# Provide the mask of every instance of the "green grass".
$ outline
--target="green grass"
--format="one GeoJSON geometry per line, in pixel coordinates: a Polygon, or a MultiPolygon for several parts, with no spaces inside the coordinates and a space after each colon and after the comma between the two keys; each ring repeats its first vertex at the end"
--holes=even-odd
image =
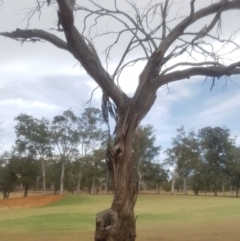
{"type": "MultiPolygon", "coordinates": [[[[182,233],[188,226],[188,232],[198,233],[198,230],[204,230],[214,234],[220,230],[229,230],[232,236],[234,228],[238,230],[240,219],[240,199],[224,197],[211,197],[183,196],[159,195],[139,195],[135,211],[137,218],[137,227],[140,233],[142,233],[143,240],[148,240],[149,237],[154,237],[150,240],[158,240],[155,236],[163,235],[173,229],[172,233],[177,232],[180,238],[182,233]],[[226,228],[226,224],[229,224],[229,229],[226,228]]],[[[0,211],[0,232],[6,235],[11,234],[25,234],[29,235],[38,233],[39,234],[53,233],[80,232],[80,233],[89,232],[93,233],[95,226],[95,221],[96,213],[109,207],[113,196],[107,195],[96,196],[88,195],[74,196],[69,196],[55,203],[43,207],[27,209],[11,210],[0,211]]],[[[222,240],[218,236],[218,240],[222,240]]]]}
{"type": "Polygon", "coordinates": [[[82,196],[69,195],[57,202],[49,205],[37,208],[24,209],[16,210],[10,210],[0,211],[0,232],[9,233],[53,232],[60,232],[76,230],[80,230],[91,231],[94,229],[94,224],[97,211],[98,213],[101,209],[105,209],[109,207],[111,202],[111,196],[94,196],[80,195],[82,196]]]}

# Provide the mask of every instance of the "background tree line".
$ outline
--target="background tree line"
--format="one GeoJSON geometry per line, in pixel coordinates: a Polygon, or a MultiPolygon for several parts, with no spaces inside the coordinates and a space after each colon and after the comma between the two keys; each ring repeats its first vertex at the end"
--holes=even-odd
{"type": "Polygon", "coordinates": [[[174,192],[176,186],[177,189],[182,188],[186,195],[189,186],[197,196],[200,191],[204,191],[206,195],[208,191],[214,192],[215,197],[220,190],[225,196],[225,190],[230,191],[231,195],[233,195],[233,191],[236,191],[236,196],[238,196],[240,177],[240,147],[237,147],[235,142],[237,138],[231,138],[231,133],[229,129],[225,127],[221,128],[222,127],[207,127],[200,129],[196,134],[193,129],[187,133],[184,129],[184,127],[177,129],[177,136],[172,139],[172,147],[166,150],[167,159],[164,161],[172,167],[173,171],[171,180],[172,184],[172,195],[174,192]],[[178,182],[181,178],[182,182],[178,182]]]}
{"type": "MultiPolygon", "coordinates": [[[[112,179],[105,163],[108,138],[108,133],[104,128],[102,115],[100,109],[87,107],[80,116],[76,116],[72,110],[66,110],[60,115],[55,116],[51,122],[44,118],[38,119],[26,114],[20,114],[15,119],[16,123],[15,127],[16,137],[15,145],[10,152],[4,152],[0,159],[0,188],[4,198],[8,198],[10,193],[17,187],[24,190],[24,196],[27,196],[29,188],[36,190],[42,189],[42,194],[46,195],[46,190],[51,190],[55,193],[63,194],[65,189],[71,193],[81,194],[83,187],[88,190],[89,194],[98,194],[100,190],[106,194],[113,190],[112,179]]],[[[227,190],[233,195],[234,190],[238,194],[240,179],[240,147],[236,146],[235,139],[231,137],[231,131],[225,127],[207,127],[200,129],[197,133],[193,130],[186,132],[182,126],[177,131],[177,135],[172,140],[172,147],[164,151],[166,158],[160,162],[159,158],[161,147],[156,145],[156,138],[153,126],[147,125],[137,127],[133,140],[132,160],[135,166],[135,178],[136,188],[139,194],[143,189],[156,189],[157,194],[162,189],[173,194],[177,190],[182,190],[186,195],[190,188],[197,196],[200,191],[205,193],[212,192],[216,195],[220,190],[224,195],[227,190]]]]}
{"type": "MultiPolygon", "coordinates": [[[[51,122],[45,118],[38,119],[26,114],[20,114],[14,119],[16,122],[15,128],[16,136],[15,144],[10,152],[4,152],[0,159],[0,188],[4,198],[8,198],[10,193],[15,189],[19,188],[24,190],[24,196],[27,196],[29,189],[38,190],[42,189],[43,196],[47,190],[51,190],[62,195],[65,190],[74,193],[80,194],[83,187],[87,188],[89,194],[97,194],[101,188],[106,193],[112,192],[112,180],[105,162],[108,139],[108,132],[104,129],[102,113],[98,108],[86,108],[80,116],[76,116],[72,110],[66,110],[60,115],[55,116],[51,122]]],[[[146,170],[154,170],[153,165],[159,168],[161,164],[153,163],[154,159],[159,153],[160,147],[154,146],[155,138],[154,131],[152,126],[145,126],[137,129],[134,141],[134,160],[136,163],[136,187],[138,184],[140,190],[144,180],[148,181],[150,175],[146,170]]],[[[167,174],[165,174],[165,179],[167,182],[167,174]]]]}

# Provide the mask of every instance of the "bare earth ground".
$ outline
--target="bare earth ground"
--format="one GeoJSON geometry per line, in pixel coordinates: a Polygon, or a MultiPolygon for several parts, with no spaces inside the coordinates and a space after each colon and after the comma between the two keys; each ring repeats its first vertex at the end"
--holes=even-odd
{"type": "Polygon", "coordinates": [[[51,195],[47,196],[37,196],[21,197],[5,199],[1,199],[0,202],[0,210],[18,209],[25,208],[29,208],[43,206],[57,201],[63,198],[64,198],[64,196],[54,195],[51,195]]]}

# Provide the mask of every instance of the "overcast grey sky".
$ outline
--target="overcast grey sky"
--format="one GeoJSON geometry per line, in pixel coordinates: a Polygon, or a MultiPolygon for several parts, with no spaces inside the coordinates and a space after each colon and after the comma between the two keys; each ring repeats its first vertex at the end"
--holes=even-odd
{"type": "MultiPolygon", "coordinates": [[[[89,100],[92,90],[97,86],[78,64],[75,68],[76,60],[68,53],[55,47],[48,43],[26,43],[22,44],[18,42],[0,37],[0,118],[1,122],[3,150],[9,150],[14,143],[15,138],[14,127],[14,118],[22,112],[37,117],[45,117],[51,120],[53,116],[57,115],[70,108],[78,115],[83,109],[84,103],[89,100]]],[[[239,137],[237,143],[240,144],[240,81],[240,76],[233,76],[225,87],[225,77],[218,81],[212,91],[210,91],[211,81],[205,82],[203,78],[197,78],[170,84],[168,90],[165,86],[158,91],[158,97],[155,104],[141,124],[152,124],[156,130],[157,144],[161,145],[164,149],[170,146],[171,140],[176,134],[176,129],[183,125],[186,130],[193,128],[197,130],[206,126],[225,126],[231,129],[232,135],[239,137]]],[[[36,0],[7,0],[0,14],[0,32],[13,30],[26,27],[26,21],[20,22],[27,7],[35,5],[36,0]]],[[[136,85],[138,81],[138,75],[145,64],[141,63],[134,68],[130,68],[125,71],[120,80],[121,86],[129,95],[133,94],[136,85]]],[[[40,22],[37,15],[32,21],[29,28],[42,28],[46,30],[56,26],[56,7],[44,8],[40,22]]],[[[232,28],[239,28],[239,12],[233,24],[233,14],[226,13],[223,23],[223,34],[227,35],[232,28]]],[[[100,109],[101,91],[97,90],[94,95],[92,105],[100,109]]],[[[210,4],[211,0],[196,0],[197,8],[210,4]]],[[[189,10],[189,0],[183,0],[182,15],[189,10]]],[[[105,43],[99,39],[96,48],[100,53],[105,43]]],[[[120,53],[122,49],[120,45],[115,51],[120,53]]],[[[80,18],[75,18],[78,20],[77,25],[81,23],[80,18]]],[[[232,55],[235,61],[238,55],[232,55]]],[[[105,2],[112,2],[111,0],[105,2]]]]}

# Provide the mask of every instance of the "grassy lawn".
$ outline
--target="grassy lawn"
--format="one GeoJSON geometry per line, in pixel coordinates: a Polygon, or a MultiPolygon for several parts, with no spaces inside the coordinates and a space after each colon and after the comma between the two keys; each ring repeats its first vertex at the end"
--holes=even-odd
{"type": "MultiPolygon", "coordinates": [[[[240,235],[239,231],[240,223],[240,199],[206,196],[208,197],[186,196],[156,195],[139,195],[135,211],[138,216],[137,221],[137,241],[143,241],[147,240],[156,241],[162,240],[173,241],[201,241],[210,241],[221,240],[236,241],[240,240],[240,235]]],[[[21,239],[28,241],[32,240],[37,241],[43,240],[46,241],[55,239],[59,240],[84,241],[93,240],[93,236],[96,213],[101,210],[108,208],[112,200],[112,196],[104,195],[95,196],[87,195],[77,196],[69,196],[55,203],[43,207],[24,209],[0,210],[0,241],[13,241],[21,239]]]]}

